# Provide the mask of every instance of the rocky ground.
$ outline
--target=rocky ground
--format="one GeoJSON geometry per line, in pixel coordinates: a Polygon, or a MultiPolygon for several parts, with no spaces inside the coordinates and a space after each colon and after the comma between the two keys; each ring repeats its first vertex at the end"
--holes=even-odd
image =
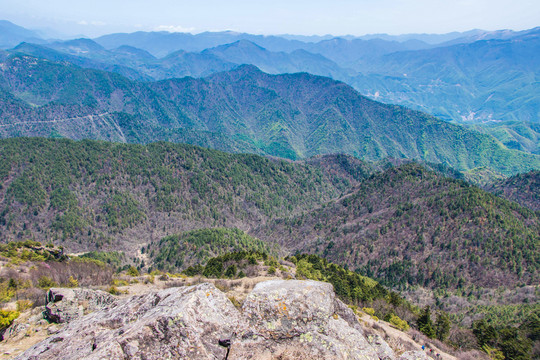
{"type": "Polygon", "coordinates": [[[407,334],[363,313],[356,314],[336,298],[330,284],[311,281],[284,280],[270,277],[247,278],[234,280],[212,280],[197,278],[151,278],[145,275],[137,283],[116,287],[120,295],[113,296],[103,291],[84,289],[52,289],[48,294],[48,303],[45,308],[37,308],[24,312],[4,334],[4,341],[0,342],[0,359],[164,359],[224,359],[228,349],[219,345],[219,340],[231,340],[229,359],[427,359],[431,358],[456,359],[430,344],[426,351],[422,350],[423,339],[411,329],[407,334]]]}

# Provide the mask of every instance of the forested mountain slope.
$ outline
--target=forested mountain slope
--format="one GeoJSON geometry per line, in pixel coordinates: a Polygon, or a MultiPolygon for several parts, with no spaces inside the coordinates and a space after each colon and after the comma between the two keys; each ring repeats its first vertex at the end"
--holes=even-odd
{"type": "Polygon", "coordinates": [[[346,160],[330,156],[325,158],[326,165],[338,171],[332,173],[315,164],[292,163],[281,160],[270,160],[256,155],[242,154],[234,155],[187,145],[164,143],[151,144],[146,146],[102,142],[19,138],[0,141],[0,237],[6,240],[33,239],[46,243],[50,240],[63,245],[70,251],[102,249],[136,251],[143,243],[186,230],[215,226],[237,227],[248,230],[274,217],[297,213],[313,208],[338,196],[369,174],[369,166],[354,158],[346,160]]]}
{"type": "Polygon", "coordinates": [[[48,61],[15,54],[3,61],[0,73],[0,93],[2,97],[0,133],[2,137],[25,136],[63,136],[75,139],[90,138],[126,142],[146,143],[161,140],[190,143],[235,152],[250,152],[294,159],[332,153],[344,153],[368,160],[379,160],[387,157],[417,159],[444,163],[462,171],[485,165],[506,175],[540,168],[540,156],[509,150],[491,137],[447,123],[422,113],[369,100],[344,83],[304,73],[279,75],[268,75],[251,66],[244,66],[202,79],[183,78],[150,83],[134,82],[117,74],[81,68],[68,64],[48,61]]]}
{"type": "Polygon", "coordinates": [[[284,219],[278,219],[261,227],[255,232],[259,238],[269,241],[274,239],[289,251],[312,252],[384,281],[389,284],[405,287],[418,285],[428,287],[454,289],[470,283],[483,287],[514,286],[520,283],[535,284],[538,280],[540,229],[540,220],[537,213],[506,200],[497,197],[459,180],[449,179],[414,164],[407,164],[372,175],[340,199],[313,211],[284,219]]]}
{"type": "Polygon", "coordinates": [[[499,196],[516,202],[523,206],[536,211],[540,211],[540,171],[531,171],[527,173],[515,175],[507,179],[497,181],[486,186],[486,190],[499,196]]]}
{"type": "Polygon", "coordinates": [[[467,284],[486,287],[514,286],[519,283],[532,284],[538,281],[540,220],[537,213],[483,191],[462,181],[449,179],[411,163],[373,173],[373,169],[359,160],[341,155],[320,157],[304,162],[272,160],[255,155],[231,154],[185,145],[158,143],[148,145],[118,144],[102,142],[20,138],[0,141],[0,235],[5,240],[30,239],[62,245],[69,251],[112,250],[136,254],[150,242],[158,243],[163,237],[206,227],[236,227],[263,240],[268,248],[277,249],[284,255],[299,251],[316,253],[382,280],[393,286],[421,285],[428,287],[458,288],[467,284]]]}

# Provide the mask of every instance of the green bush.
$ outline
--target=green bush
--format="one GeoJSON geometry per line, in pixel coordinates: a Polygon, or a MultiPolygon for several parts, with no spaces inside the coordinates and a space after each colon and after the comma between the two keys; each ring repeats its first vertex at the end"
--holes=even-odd
{"type": "Polygon", "coordinates": [[[134,266],[130,266],[127,271],[127,275],[134,277],[136,277],[140,275],[139,271],[134,266]]]}
{"type": "Polygon", "coordinates": [[[59,285],[50,278],[51,277],[45,276],[41,276],[38,280],[38,287],[43,289],[47,289],[58,286],[59,285]]]}
{"type": "Polygon", "coordinates": [[[391,314],[389,318],[388,322],[393,325],[397,328],[403,331],[405,331],[409,330],[410,327],[406,321],[401,319],[397,315],[391,314]]]}
{"type": "Polygon", "coordinates": [[[233,264],[229,266],[228,267],[225,272],[225,277],[229,278],[233,278],[235,277],[237,272],[237,268],[236,265],[233,264]]]}
{"type": "Polygon", "coordinates": [[[18,311],[6,310],[0,310],[0,330],[6,329],[8,327],[12,324],[15,319],[19,317],[20,313],[18,311]]]}

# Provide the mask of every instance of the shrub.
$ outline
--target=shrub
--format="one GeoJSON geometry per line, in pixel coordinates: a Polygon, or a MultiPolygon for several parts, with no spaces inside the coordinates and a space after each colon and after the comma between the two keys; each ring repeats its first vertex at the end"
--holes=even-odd
{"type": "Polygon", "coordinates": [[[112,286],[127,286],[130,284],[125,280],[117,279],[113,279],[115,280],[112,280],[112,286]]]}
{"type": "Polygon", "coordinates": [[[72,276],[70,276],[68,280],[67,287],[74,288],[79,286],[79,283],[77,279],[76,279],[72,276]]]}
{"type": "Polygon", "coordinates": [[[362,311],[371,316],[374,316],[375,312],[376,311],[372,308],[369,308],[365,307],[361,309],[363,310],[362,311]]]}
{"type": "Polygon", "coordinates": [[[121,294],[121,291],[116,288],[116,286],[112,285],[108,288],[107,292],[108,292],[113,295],[117,295],[121,294]]]}
{"type": "Polygon", "coordinates": [[[20,314],[19,311],[5,310],[0,310],[0,330],[7,329],[20,314]]]}
{"type": "Polygon", "coordinates": [[[425,306],[427,307],[424,307],[417,321],[417,325],[419,330],[423,333],[430,338],[434,338],[436,335],[434,327],[431,318],[431,311],[429,306],[425,306]]]}
{"type": "Polygon", "coordinates": [[[134,277],[136,277],[140,275],[139,271],[134,266],[130,266],[128,270],[127,271],[127,275],[134,277]]]}
{"type": "Polygon", "coordinates": [[[17,311],[20,312],[24,311],[33,307],[34,303],[30,300],[17,300],[16,304],[17,306],[17,311]]]}
{"type": "Polygon", "coordinates": [[[396,315],[395,314],[391,314],[389,318],[389,323],[393,325],[397,328],[403,331],[407,331],[410,327],[406,321],[404,320],[403,320],[396,315]]]}
{"type": "Polygon", "coordinates": [[[236,308],[240,309],[242,306],[242,305],[234,296],[230,296],[229,299],[236,308]]]}
{"type": "Polygon", "coordinates": [[[225,277],[229,278],[233,278],[235,277],[237,272],[237,268],[236,265],[233,264],[228,267],[225,272],[225,277]]]}
{"type": "Polygon", "coordinates": [[[43,289],[47,289],[49,288],[58,286],[59,285],[50,278],[51,277],[45,276],[41,276],[38,280],[38,287],[43,289]]]}

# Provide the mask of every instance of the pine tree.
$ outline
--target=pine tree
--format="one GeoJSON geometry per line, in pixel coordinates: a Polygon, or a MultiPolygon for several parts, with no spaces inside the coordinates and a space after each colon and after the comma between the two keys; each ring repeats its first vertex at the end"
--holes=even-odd
{"type": "Polygon", "coordinates": [[[438,340],[443,341],[445,340],[449,333],[450,329],[451,323],[446,313],[442,312],[438,312],[435,327],[436,336],[438,340]]]}
{"type": "Polygon", "coordinates": [[[434,338],[436,334],[433,325],[430,315],[431,311],[429,306],[426,306],[422,311],[417,321],[417,325],[419,330],[423,333],[430,338],[434,338]]]}

